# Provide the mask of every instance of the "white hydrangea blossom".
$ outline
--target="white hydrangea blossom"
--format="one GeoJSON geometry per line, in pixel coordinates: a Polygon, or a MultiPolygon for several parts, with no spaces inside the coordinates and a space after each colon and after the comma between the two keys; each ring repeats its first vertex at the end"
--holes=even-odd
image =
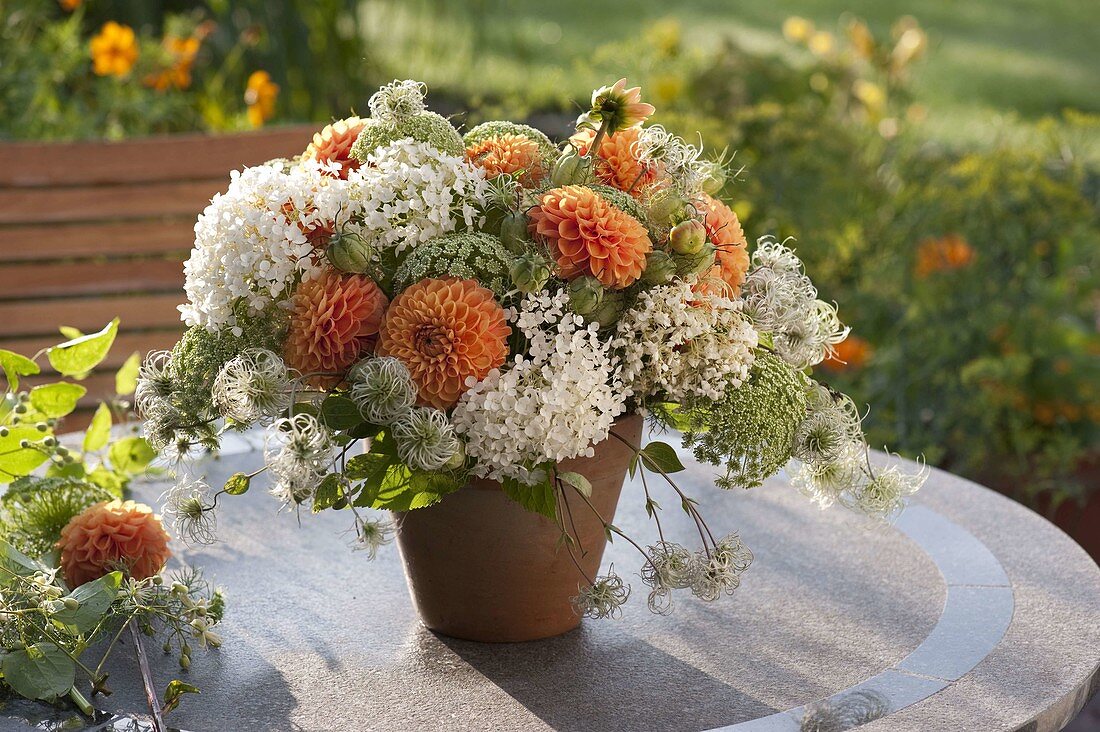
{"type": "Polygon", "coordinates": [[[481,217],[481,210],[487,199],[488,187],[482,170],[460,158],[443,153],[426,143],[405,138],[377,148],[360,169],[350,174],[348,181],[361,215],[360,233],[383,249],[393,249],[399,252],[455,230],[459,220],[471,228],[481,217]]]}
{"type": "Polygon", "coordinates": [[[622,379],[634,396],[644,403],[647,398],[658,395],[673,401],[681,401],[690,395],[718,400],[728,388],[736,388],[748,378],[758,340],[757,333],[741,312],[741,303],[718,296],[693,293],[690,284],[680,282],[653,288],[640,294],[634,307],[620,318],[612,345],[622,357],[622,379]]]}
{"type": "Polygon", "coordinates": [[[507,371],[495,370],[479,383],[471,383],[452,414],[453,424],[465,440],[467,454],[477,459],[474,474],[494,479],[513,478],[532,485],[543,477],[537,468],[538,464],[594,454],[593,445],[606,439],[615,418],[625,411],[626,390],[618,373],[617,360],[598,336],[598,327],[567,311],[568,296],[564,291],[553,294],[544,291],[526,297],[513,321],[528,340],[528,357],[516,355],[507,371]]]}

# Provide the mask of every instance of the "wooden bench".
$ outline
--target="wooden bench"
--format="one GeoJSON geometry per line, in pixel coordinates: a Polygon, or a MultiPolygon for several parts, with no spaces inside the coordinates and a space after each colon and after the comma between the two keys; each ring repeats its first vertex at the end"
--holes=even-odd
{"type": "MultiPolygon", "coordinates": [[[[0,347],[28,355],[64,340],[57,328],[64,325],[93,333],[117,315],[121,320],[120,333],[107,361],[83,382],[90,389],[81,410],[65,426],[82,428],[89,406],[114,393],[114,372],[131,353],[171,347],[183,330],[176,307],[184,301],[182,264],[192,244],[195,219],[216,192],[226,189],[229,170],[303,152],[316,127],[309,125],[222,136],[190,135],[156,137],[122,142],[40,143],[0,143],[0,347]]],[[[45,372],[30,383],[44,383],[57,377],[45,372]]]]}

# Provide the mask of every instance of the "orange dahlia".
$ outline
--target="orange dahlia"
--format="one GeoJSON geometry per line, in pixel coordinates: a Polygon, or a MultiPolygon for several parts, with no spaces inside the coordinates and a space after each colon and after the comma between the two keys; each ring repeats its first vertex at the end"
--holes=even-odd
{"type": "Polygon", "coordinates": [[[354,116],[325,126],[321,131],[314,134],[313,139],[304,152],[303,159],[320,161],[328,163],[335,162],[340,164],[339,177],[346,180],[349,172],[360,167],[360,161],[351,155],[350,150],[366,123],[364,119],[354,116]]]}
{"type": "Polygon", "coordinates": [[[516,134],[502,133],[474,143],[465,149],[465,154],[468,161],[484,170],[487,178],[491,178],[523,172],[520,183],[527,185],[548,173],[539,143],[528,137],[516,134]]]}
{"type": "Polygon", "coordinates": [[[57,546],[61,553],[61,567],[68,584],[74,588],[103,576],[117,569],[126,569],[133,578],[143,579],[153,576],[161,570],[171,555],[168,545],[169,537],[163,527],[160,519],[149,506],[131,501],[113,500],[92,505],[71,519],[62,530],[57,546]]]}
{"type": "Polygon", "coordinates": [[[872,347],[866,340],[854,335],[849,335],[845,340],[835,345],[833,353],[827,356],[821,364],[827,368],[836,371],[859,368],[865,364],[872,354],[872,347]]]}
{"type": "Polygon", "coordinates": [[[924,278],[933,273],[963,268],[971,264],[976,257],[975,251],[963,237],[957,234],[949,234],[938,239],[927,239],[920,244],[917,253],[916,273],[918,277],[924,278]]]}
{"type": "Polygon", "coordinates": [[[365,275],[343,273],[327,268],[317,278],[301,284],[295,292],[287,340],[284,348],[287,365],[303,373],[328,372],[308,379],[310,384],[323,388],[340,382],[342,373],[372,347],[388,303],[387,297],[372,279],[365,275]]]}
{"type": "Polygon", "coordinates": [[[736,215],[727,205],[704,193],[700,204],[705,214],[704,223],[709,240],[716,248],[715,266],[701,277],[698,289],[728,296],[736,296],[745,278],[750,262],[747,250],[747,239],[736,215]]]}
{"type": "Polygon", "coordinates": [[[630,215],[615,207],[590,188],[574,185],[549,190],[540,197],[538,205],[529,212],[531,234],[547,242],[555,256],[561,276],[570,279],[585,275],[592,275],[608,288],[622,289],[637,281],[644,269],[647,255],[653,248],[644,226],[630,215]]]}
{"type": "Polygon", "coordinates": [[[508,354],[507,339],[511,332],[503,309],[496,301],[492,292],[471,279],[461,280],[456,278],[434,279],[428,278],[410,286],[397,296],[386,313],[379,335],[378,354],[397,357],[405,364],[418,387],[418,403],[445,410],[452,407],[466,390],[466,378],[481,380],[493,369],[502,366],[508,354]]]}
{"type": "MultiPolygon", "coordinates": [[[[290,200],[282,205],[282,213],[292,223],[297,225],[305,235],[308,242],[317,250],[317,255],[321,254],[334,234],[335,230],[335,222],[324,221],[308,224],[302,222],[299,212],[290,200]]],[[[310,204],[302,213],[302,215],[310,215],[317,209],[310,204]]]]}
{"type": "MultiPolygon", "coordinates": [[[[641,197],[647,187],[658,179],[660,171],[654,166],[643,165],[637,158],[634,152],[634,145],[642,131],[640,127],[632,127],[621,131],[612,136],[605,136],[599,146],[595,168],[596,177],[606,185],[628,192],[636,198],[641,197]]],[[[579,149],[580,155],[587,155],[589,147],[595,135],[594,131],[587,129],[576,133],[570,138],[570,142],[579,149]]]]}

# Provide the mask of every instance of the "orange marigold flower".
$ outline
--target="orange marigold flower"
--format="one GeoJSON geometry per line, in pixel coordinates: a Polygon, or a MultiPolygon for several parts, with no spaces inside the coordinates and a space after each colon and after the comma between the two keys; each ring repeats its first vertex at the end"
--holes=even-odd
{"type": "Polygon", "coordinates": [[[917,276],[923,278],[935,272],[959,269],[967,266],[973,262],[976,257],[976,253],[966,240],[958,234],[949,234],[938,239],[930,238],[923,241],[918,248],[915,269],[917,276]]]}
{"type": "Polygon", "coordinates": [[[644,270],[647,255],[653,247],[644,226],[631,216],[614,206],[590,188],[572,185],[549,190],[540,197],[538,205],[529,212],[531,234],[547,242],[555,256],[561,277],[571,279],[584,275],[595,276],[605,287],[621,290],[636,281],[644,270]]]}
{"type": "Polygon", "coordinates": [[[350,154],[350,150],[366,123],[364,119],[354,116],[325,126],[321,131],[314,134],[313,139],[304,152],[303,158],[307,160],[315,160],[328,163],[335,162],[340,164],[339,177],[346,180],[349,172],[359,168],[361,162],[350,154]]]}
{"type": "Polygon", "coordinates": [[[309,384],[322,388],[338,384],[342,379],[342,374],[373,346],[388,302],[387,297],[372,279],[365,275],[343,273],[327,268],[317,278],[301,284],[293,296],[293,308],[284,353],[288,365],[304,374],[319,372],[334,372],[308,378],[309,384]]]}
{"type": "Polygon", "coordinates": [[[502,366],[508,354],[507,339],[511,331],[504,311],[491,291],[471,279],[461,280],[454,278],[435,279],[429,278],[410,286],[395,298],[382,323],[377,351],[381,355],[394,356],[405,364],[418,387],[418,403],[445,410],[453,406],[467,389],[466,379],[482,380],[492,369],[502,366]]]}
{"type": "Polygon", "coordinates": [[[254,127],[261,127],[265,122],[273,117],[275,112],[275,105],[280,89],[279,85],[274,83],[268,71],[259,70],[252,73],[249,77],[244,98],[248,108],[248,117],[250,124],[254,127]]]}
{"type": "Polygon", "coordinates": [[[484,170],[487,178],[493,178],[502,175],[509,175],[522,172],[521,183],[527,185],[548,173],[538,141],[518,134],[503,133],[485,139],[466,148],[465,154],[468,161],[484,170]]]}
{"type": "MultiPolygon", "coordinates": [[[[658,180],[661,171],[655,166],[644,165],[636,158],[634,145],[641,133],[641,127],[631,127],[613,136],[605,136],[600,144],[594,169],[597,177],[604,184],[628,192],[636,198],[640,198],[651,184],[658,180]]],[[[573,135],[569,140],[579,151],[580,155],[587,155],[595,134],[591,129],[585,129],[573,135]]]]}
{"type": "Polygon", "coordinates": [[[191,72],[192,65],[200,46],[200,40],[196,37],[181,38],[173,36],[166,36],[162,44],[171,62],[168,68],[146,78],[145,84],[159,91],[165,91],[171,87],[183,90],[189,87],[192,81],[191,72]]]}
{"type": "Polygon", "coordinates": [[[93,70],[96,75],[122,77],[127,75],[133,67],[138,57],[138,45],[134,31],[131,27],[109,20],[90,41],[90,51],[93,62],[93,70]]]}
{"type": "Polygon", "coordinates": [[[862,367],[873,354],[873,350],[869,342],[855,335],[849,335],[845,340],[835,345],[833,353],[827,355],[822,364],[826,368],[836,371],[840,371],[862,367]]]}
{"type": "Polygon", "coordinates": [[[160,519],[149,506],[131,501],[113,500],[92,505],[76,516],[63,528],[57,546],[61,553],[61,567],[69,586],[75,587],[99,578],[115,570],[125,568],[135,579],[144,579],[158,574],[172,554],[168,547],[169,537],[163,527],[160,519]]]}
{"type": "Polygon", "coordinates": [[[82,0],[57,0],[62,9],[71,12],[75,10],[82,4],[82,0]]]}
{"type": "Polygon", "coordinates": [[[747,240],[737,216],[726,204],[704,193],[699,205],[705,213],[704,223],[709,240],[716,248],[715,266],[701,278],[696,291],[712,292],[728,297],[736,296],[745,278],[750,262],[747,250],[747,240]]]}

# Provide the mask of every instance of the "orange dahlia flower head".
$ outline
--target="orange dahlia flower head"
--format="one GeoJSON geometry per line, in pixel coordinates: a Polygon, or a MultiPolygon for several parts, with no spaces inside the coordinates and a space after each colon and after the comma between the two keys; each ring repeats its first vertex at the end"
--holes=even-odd
{"type": "Polygon", "coordinates": [[[445,410],[454,406],[467,388],[467,379],[482,380],[495,368],[502,366],[508,354],[507,340],[511,332],[505,313],[491,291],[471,279],[452,278],[424,279],[409,287],[394,299],[381,326],[377,351],[380,355],[396,357],[405,364],[418,388],[418,403],[445,410]]]}
{"type": "Polygon", "coordinates": [[[118,569],[126,569],[131,576],[137,579],[144,579],[156,575],[165,565],[172,554],[168,547],[169,537],[160,520],[149,506],[131,501],[113,500],[92,505],[76,516],[64,527],[57,545],[61,552],[61,566],[66,580],[72,588],[94,580],[118,569]]]}
{"type": "Polygon", "coordinates": [[[329,163],[334,162],[340,164],[339,177],[346,180],[349,172],[359,168],[361,162],[351,155],[351,148],[367,122],[356,115],[328,125],[314,135],[303,155],[303,159],[329,163]]]}
{"type": "Polygon", "coordinates": [[[704,193],[699,205],[705,216],[704,223],[708,238],[715,248],[715,264],[710,271],[701,276],[697,290],[711,292],[727,297],[734,297],[738,294],[746,276],[750,261],[747,249],[747,239],[735,212],[724,203],[704,193]]]}
{"type": "Polygon", "coordinates": [[[316,374],[307,378],[307,382],[320,388],[335,386],[343,379],[342,374],[364,354],[372,350],[389,300],[373,280],[366,275],[342,273],[332,269],[326,269],[317,277],[298,286],[292,300],[293,308],[284,353],[286,364],[304,374],[316,374]]]}
{"type": "Polygon", "coordinates": [[[873,354],[873,350],[869,342],[855,335],[849,335],[845,340],[835,345],[833,352],[826,357],[822,365],[834,371],[840,371],[861,368],[873,354]]]}
{"type": "Polygon", "coordinates": [[[516,134],[502,133],[471,144],[464,150],[467,160],[484,171],[487,178],[521,173],[520,182],[524,185],[529,185],[545,176],[548,172],[542,149],[538,142],[528,137],[516,134]]]}
{"type": "MultiPolygon", "coordinates": [[[[646,165],[640,162],[635,154],[636,144],[641,133],[641,127],[631,127],[613,136],[604,136],[595,155],[594,172],[601,183],[629,193],[636,198],[642,197],[649,187],[660,179],[661,171],[658,166],[646,165]]],[[[583,157],[587,154],[596,133],[590,129],[585,129],[573,135],[569,140],[583,157]]]]}
{"type": "Polygon", "coordinates": [[[646,229],[638,220],[613,205],[589,187],[572,185],[549,190],[540,197],[538,203],[529,213],[529,230],[533,236],[547,243],[556,260],[560,275],[568,280],[590,274],[610,289],[623,289],[638,280],[645,268],[646,256],[653,248],[646,229]]]}

